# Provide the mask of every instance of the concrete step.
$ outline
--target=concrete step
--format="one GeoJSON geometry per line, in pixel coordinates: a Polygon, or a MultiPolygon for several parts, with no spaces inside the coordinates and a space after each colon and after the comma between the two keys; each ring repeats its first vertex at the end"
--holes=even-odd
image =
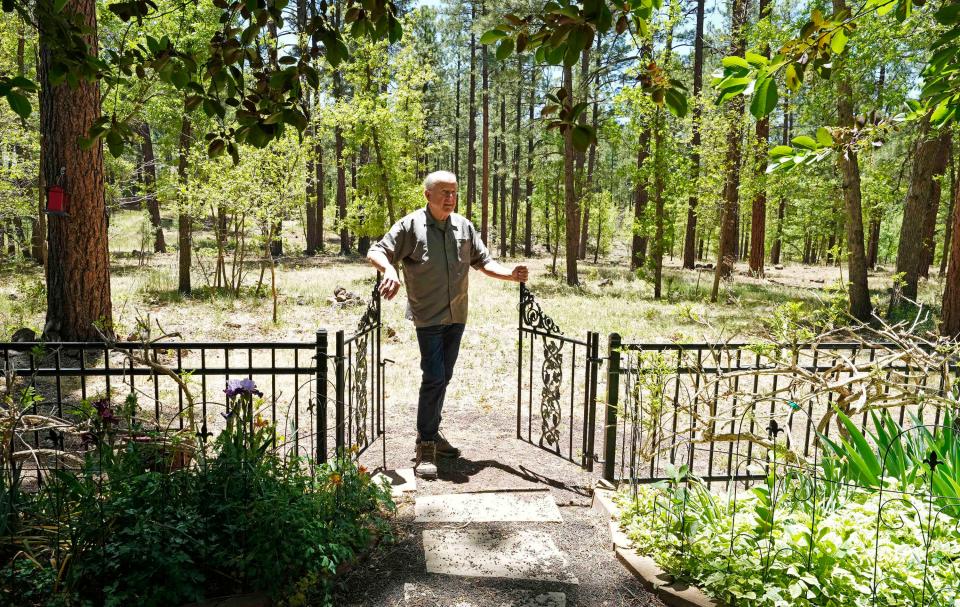
{"type": "Polygon", "coordinates": [[[440,591],[423,584],[406,583],[404,587],[404,607],[567,607],[567,598],[565,593],[556,591],[546,591],[523,589],[511,589],[493,590],[489,588],[466,590],[456,597],[449,597],[450,590],[440,591]]]}
{"type": "Polygon", "coordinates": [[[567,557],[558,549],[550,536],[542,531],[528,529],[510,530],[486,527],[428,529],[422,532],[427,572],[457,576],[509,578],[578,584],[577,579],[568,572],[569,564],[567,557]]]}

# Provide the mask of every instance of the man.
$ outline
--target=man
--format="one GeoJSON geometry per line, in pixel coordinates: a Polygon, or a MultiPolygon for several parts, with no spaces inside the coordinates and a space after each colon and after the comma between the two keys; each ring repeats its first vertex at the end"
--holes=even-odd
{"type": "Polygon", "coordinates": [[[399,220],[380,241],[369,249],[367,258],[383,275],[379,293],[388,301],[398,293],[401,284],[394,264],[402,263],[408,301],[407,317],[415,323],[421,359],[422,379],[418,401],[416,457],[418,461],[433,461],[435,456],[456,457],[461,453],[440,434],[441,415],[446,389],[451,379],[467,317],[468,305],[468,275],[470,266],[491,277],[516,282],[526,282],[528,269],[520,264],[510,270],[493,260],[473,224],[466,218],[454,212],[457,206],[457,182],[455,174],[439,170],[427,176],[423,185],[427,205],[399,220]]]}

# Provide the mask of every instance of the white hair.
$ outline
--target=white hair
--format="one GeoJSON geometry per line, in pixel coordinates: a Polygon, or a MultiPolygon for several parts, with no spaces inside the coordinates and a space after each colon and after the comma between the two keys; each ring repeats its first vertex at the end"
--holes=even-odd
{"type": "Polygon", "coordinates": [[[440,171],[436,171],[431,173],[426,176],[423,182],[423,187],[424,191],[429,191],[438,183],[457,183],[457,178],[455,174],[449,171],[442,170],[440,171]]]}

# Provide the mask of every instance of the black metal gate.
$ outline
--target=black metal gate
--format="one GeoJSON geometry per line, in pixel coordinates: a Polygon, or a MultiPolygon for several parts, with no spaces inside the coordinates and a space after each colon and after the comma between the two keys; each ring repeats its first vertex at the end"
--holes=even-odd
{"type": "Polygon", "coordinates": [[[599,356],[599,334],[590,331],[583,340],[565,336],[555,322],[545,314],[525,284],[521,283],[519,307],[517,376],[517,438],[536,446],[591,471],[597,459],[595,452],[597,377],[601,360],[599,356]]]}
{"type": "MultiPolygon", "coordinates": [[[[383,457],[383,467],[386,468],[385,421],[385,366],[393,360],[383,358],[381,343],[381,301],[379,291],[380,277],[379,273],[373,286],[369,302],[354,331],[348,335],[344,329],[336,332],[333,358],[335,367],[335,414],[333,435],[336,451],[352,453],[354,457],[359,457],[378,439],[382,439],[383,457]]],[[[323,372],[326,375],[327,339],[325,331],[321,333],[319,350],[324,353],[323,372]]],[[[327,399],[327,381],[322,381],[319,401],[326,407],[327,399]]],[[[320,416],[326,420],[326,412],[320,416]]],[[[321,452],[326,453],[325,447],[321,452]]]]}

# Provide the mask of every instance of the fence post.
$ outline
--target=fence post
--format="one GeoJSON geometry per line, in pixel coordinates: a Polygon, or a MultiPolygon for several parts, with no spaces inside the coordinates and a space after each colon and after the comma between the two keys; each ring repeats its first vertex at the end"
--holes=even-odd
{"type": "Polygon", "coordinates": [[[603,478],[612,483],[615,479],[616,437],[617,427],[617,416],[619,392],[620,356],[621,336],[617,333],[610,333],[608,340],[608,361],[606,411],[605,422],[604,463],[603,478]]]}
{"type": "Polygon", "coordinates": [[[315,458],[316,462],[321,464],[327,461],[327,407],[328,389],[327,380],[328,368],[327,364],[328,336],[326,329],[319,329],[316,334],[316,366],[317,398],[316,407],[317,421],[316,425],[317,431],[317,452],[315,458]]]}
{"type": "Polygon", "coordinates": [[[345,437],[345,395],[346,391],[345,364],[345,339],[344,330],[339,330],[336,335],[335,356],[336,390],[335,417],[335,434],[336,442],[335,446],[338,456],[343,454],[346,450],[345,437]]]}
{"type": "Polygon", "coordinates": [[[523,321],[524,311],[523,307],[524,301],[525,283],[521,282],[519,286],[518,325],[518,343],[517,366],[517,404],[516,427],[516,438],[521,440],[522,391],[523,348],[523,321]]]}
{"type": "Polygon", "coordinates": [[[594,332],[588,332],[588,369],[590,369],[590,380],[587,389],[588,418],[586,459],[586,470],[592,473],[595,456],[596,401],[600,359],[599,358],[599,334],[594,332]]]}

